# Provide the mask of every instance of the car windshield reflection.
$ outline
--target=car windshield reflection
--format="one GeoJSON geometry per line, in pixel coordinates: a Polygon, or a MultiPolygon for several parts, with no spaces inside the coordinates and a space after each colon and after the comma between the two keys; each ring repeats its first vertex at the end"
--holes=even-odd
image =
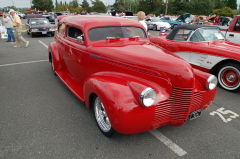
{"type": "Polygon", "coordinates": [[[190,38],[190,41],[195,42],[210,41],[214,41],[225,40],[225,38],[221,31],[219,29],[211,28],[203,28],[196,30],[190,38]]]}
{"type": "Polygon", "coordinates": [[[32,19],[31,22],[32,25],[36,25],[49,24],[49,21],[46,19],[32,19]]]}
{"type": "Polygon", "coordinates": [[[112,38],[125,38],[134,37],[145,38],[147,37],[145,32],[142,28],[129,26],[125,26],[121,27],[117,26],[112,26],[108,27],[104,27],[94,28],[90,30],[89,30],[88,34],[91,41],[95,41],[107,39],[112,38]]]}

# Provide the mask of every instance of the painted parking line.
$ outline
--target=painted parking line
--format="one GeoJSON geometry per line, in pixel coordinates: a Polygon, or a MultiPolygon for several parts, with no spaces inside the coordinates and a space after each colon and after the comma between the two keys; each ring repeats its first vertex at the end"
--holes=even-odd
{"type": "Polygon", "coordinates": [[[39,40],[40,43],[47,48],[48,48],[48,45],[43,42],[39,40]]]}
{"type": "Polygon", "coordinates": [[[37,60],[39,61],[34,61],[22,62],[16,63],[6,64],[0,65],[0,67],[12,66],[17,65],[27,64],[32,63],[43,62],[50,61],[48,60],[37,60]]]}
{"type": "Polygon", "coordinates": [[[174,152],[178,155],[181,156],[183,156],[187,154],[187,152],[185,151],[177,145],[174,143],[169,139],[161,133],[159,131],[155,130],[153,130],[149,131],[149,132],[163,143],[174,152]]]}

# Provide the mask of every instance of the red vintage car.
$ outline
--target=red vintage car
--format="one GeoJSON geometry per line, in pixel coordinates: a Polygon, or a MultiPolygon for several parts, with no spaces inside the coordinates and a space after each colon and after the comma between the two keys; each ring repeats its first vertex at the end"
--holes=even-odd
{"type": "Polygon", "coordinates": [[[183,25],[173,29],[171,33],[167,36],[151,37],[150,40],[152,42],[163,48],[168,50],[179,56],[191,64],[195,68],[207,72],[214,74],[218,77],[218,82],[221,87],[229,91],[236,91],[240,89],[240,44],[234,43],[227,41],[222,33],[217,26],[201,25],[183,25]]]}
{"type": "Polygon", "coordinates": [[[58,25],[58,30],[55,36],[55,41],[49,44],[49,58],[53,71],[78,98],[85,103],[87,108],[92,108],[95,115],[96,122],[102,133],[107,136],[112,136],[115,131],[125,134],[130,134],[142,132],[154,129],[164,125],[168,125],[179,126],[183,124],[189,119],[193,119],[199,116],[202,110],[206,109],[210,105],[214,99],[216,91],[217,80],[215,76],[192,68],[189,64],[174,54],[151,43],[143,26],[139,22],[119,17],[86,15],[81,16],[69,16],[62,19],[58,25]]]}

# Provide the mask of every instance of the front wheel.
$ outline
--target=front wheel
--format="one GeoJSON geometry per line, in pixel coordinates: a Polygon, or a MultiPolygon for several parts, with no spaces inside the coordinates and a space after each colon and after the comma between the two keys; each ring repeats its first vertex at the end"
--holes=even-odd
{"type": "Polygon", "coordinates": [[[228,63],[223,65],[222,65],[219,70],[217,75],[218,77],[218,81],[221,87],[229,91],[238,91],[240,88],[240,66],[236,64],[232,63],[228,63]]]}
{"type": "Polygon", "coordinates": [[[104,106],[99,97],[97,96],[95,96],[92,101],[95,117],[96,122],[100,130],[105,136],[110,137],[115,133],[115,131],[112,127],[106,111],[105,110],[104,106]]]}

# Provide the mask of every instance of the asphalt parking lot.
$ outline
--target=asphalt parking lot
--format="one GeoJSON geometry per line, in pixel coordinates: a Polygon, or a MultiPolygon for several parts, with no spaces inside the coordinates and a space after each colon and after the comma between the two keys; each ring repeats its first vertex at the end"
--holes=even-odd
{"type": "MultiPolygon", "coordinates": [[[[13,48],[14,44],[6,43],[5,40],[0,40],[0,129],[0,158],[6,159],[10,158],[29,159],[51,159],[55,158],[62,159],[69,159],[73,158],[80,159],[103,159],[107,158],[112,159],[174,159],[182,158],[187,159],[240,159],[240,92],[231,93],[218,87],[216,97],[211,106],[202,113],[201,117],[194,120],[188,121],[183,125],[179,127],[166,126],[147,132],[130,135],[116,134],[112,138],[108,138],[102,135],[95,123],[92,112],[86,108],[84,104],[76,98],[60,80],[58,77],[53,75],[48,58],[47,45],[54,40],[54,37],[47,36],[31,37],[24,32],[23,37],[30,42],[29,47],[25,48],[23,44],[20,48],[13,48]]],[[[159,32],[149,31],[152,36],[157,36],[159,32]]]]}

